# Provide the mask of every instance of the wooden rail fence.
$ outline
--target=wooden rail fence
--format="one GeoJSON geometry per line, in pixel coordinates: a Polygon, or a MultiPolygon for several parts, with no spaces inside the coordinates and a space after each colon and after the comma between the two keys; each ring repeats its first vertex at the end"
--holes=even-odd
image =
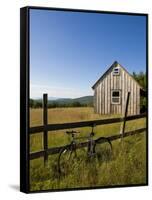
{"type": "MultiPolygon", "coordinates": [[[[48,148],[48,131],[52,131],[59,130],[74,128],[85,127],[91,127],[95,124],[96,125],[102,125],[116,123],[122,122],[123,118],[113,118],[97,120],[85,121],[68,123],[56,124],[48,124],[48,111],[47,107],[48,101],[47,94],[43,94],[43,126],[30,127],[29,130],[29,134],[31,135],[43,132],[43,142],[44,150],[39,151],[30,153],[30,160],[36,159],[37,158],[44,157],[44,161],[45,163],[48,159],[48,155],[59,153],[61,149],[69,145],[57,147],[52,148],[48,148]]],[[[128,132],[124,132],[123,135],[123,137],[125,137],[136,134],[141,133],[147,130],[147,128],[139,128],[141,129],[133,130],[128,132]]],[[[124,116],[126,122],[127,121],[133,120],[137,119],[144,118],[147,116],[144,112],[144,114],[129,116],[124,116]]],[[[116,140],[122,137],[122,135],[121,134],[117,134],[109,137],[106,137],[111,141],[116,140]]],[[[77,149],[78,148],[86,147],[88,143],[89,142],[82,142],[77,145],[77,149]]],[[[101,142],[104,143],[104,141],[101,142]]]]}

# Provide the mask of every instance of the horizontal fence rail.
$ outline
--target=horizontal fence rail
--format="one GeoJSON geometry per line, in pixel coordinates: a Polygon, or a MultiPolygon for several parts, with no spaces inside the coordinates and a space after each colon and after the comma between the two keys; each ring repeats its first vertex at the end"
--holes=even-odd
{"type": "MultiPolygon", "coordinates": [[[[92,126],[93,124],[98,125],[102,125],[121,122],[125,119],[121,117],[119,118],[113,118],[97,120],[86,121],[76,122],[69,123],[57,124],[49,124],[45,126],[41,126],[31,127],[29,131],[30,134],[35,134],[39,132],[50,131],[60,130],[65,129],[75,128],[84,127],[92,126]]],[[[136,115],[127,116],[126,118],[126,122],[127,121],[143,118],[147,116],[146,115],[145,112],[144,114],[136,115]]]]}
{"type": "MultiPolygon", "coordinates": [[[[47,150],[47,154],[50,155],[59,153],[61,150],[62,149],[67,147],[70,145],[66,145],[64,146],[56,147],[48,149],[47,150]]],[[[123,137],[126,137],[140,133],[141,133],[147,130],[146,128],[140,128],[142,129],[138,129],[126,132],[127,133],[124,133],[123,137]]],[[[30,156],[30,160],[36,159],[37,158],[44,157],[44,156],[46,152],[43,149],[42,151],[36,152],[31,153],[30,156]]],[[[122,137],[120,134],[116,134],[118,135],[112,135],[114,136],[105,137],[107,138],[111,141],[117,140],[118,139],[122,137]]],[[[76,147],[77,148],[87,147],[88,143],[89,142],[81,142],[83,143],[78,143],[76,147]]],[[[103,140],[102,142],[102,139],[100,143],[104,143],[107,142],[103,140]]]]}

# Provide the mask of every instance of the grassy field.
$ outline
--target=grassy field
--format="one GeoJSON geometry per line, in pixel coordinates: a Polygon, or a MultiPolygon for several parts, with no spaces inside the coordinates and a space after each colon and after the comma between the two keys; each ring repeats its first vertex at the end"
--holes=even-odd
{"type": "MultiPolygon", "coordinates": [[[[119,140],[113,142],[113,151],[109,159],[106,160],[94,158],[88,162],[86,153],[80,151],[80,157],[81,162],[77,162],[73,163],[73,167],[74,166],[68,174],[59,178],[57,171],[57,163],[58,155],[50,155],[48,165],[44,167],[43,162],[43,158],[41,158],[30,161],[30,186],[31,190],[43,190],[52,189],[73,188],[85,187],[104,186],[121,185],[132,184],[142,184],[146,183],[146,146],[145,133],[141,133],[141,134],[129,137],[124,139],[123,142],[119,140]]],[[[55,109],[49,109],[48,116],[49,123],[59,123],[79,121],[87,120],[100,119],[104,118],[117,117],[112,115],[104,115],[102,116],[94,113],[92,108],[57,108],[55,109]]],[[[65,130],[57,131],[49,132],[48,139],[49,137],[49,147],[61,146],[70,142],[69,136],[65,134],[66,129],[65,130]]],[[[100,136],[108,136],[112,135],[119,134],[120,128],[120,123],[116,123],[114,124],[98,126],[95,129],[95,138],[98,138],[100,136]]],[[[30,136],[30,152],[38,151],[43,149],[42,133],[38,133],[38,134],[30,136]]],[[[42,109],[30,109],[30,126],[42,125],[42,109]]],[[[126,123],[126,130],[136,130],[134,129],[145,127],[146,123],[145,119],[138,119],[126,123]]],[[[89,134],[90,128],[79,128],[75,130],[79,130],[81,132],[81,136],[89,134]]]]}

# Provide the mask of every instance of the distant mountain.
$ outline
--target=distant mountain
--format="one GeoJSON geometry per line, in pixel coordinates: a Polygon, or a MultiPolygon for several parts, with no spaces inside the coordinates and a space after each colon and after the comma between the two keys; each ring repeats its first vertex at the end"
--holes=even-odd
{"type": "MultiPolygon", "coordinates": [[[[57,97],[48,97],[48,101],[54,101],[60,99],[57,97]]],[[[36,98],[30,98],[37,102],[42,102],[42,98],[38,97],[36,98]]]]}
{"type": "MultiPolygon", "coordinates": [[[[61,102],[60,101],[64,102],[71,101],[73,99],[71,98],[58,98],[54,101],[61,102]]],[[[53,101],[55,100],[51,100],[53,101]]]]}
{"type": "Polygon", "coordinates": [[[48,100],[57,100],[59,98],[57,97],[48,97],[48,100]]]}
{"type": "Polygon", "coordinates": [[[49,100],[48,103],[58,102],[56,103],[60,104],[67,104],[75,102],[79,102],[81,104],[92,104],[93,102],[93,96],[83,96],[85,97],[73,98],[61,98],[54,100],[49,100]]]}
{"type": "MultiPolygon", "coordinates": [[[[74,98],[61,98],[49,97],[48,100],[48,105],[50,108],[61,107],[71,107],[88,106],[92,106],[93,104],[93,96],[82,96],[84,97],[74,98]]],[[[36,108],[41,107],[42,107],[42,99],[38,98],[40,99],[30,99],[30,107],[36,108]]]]}
{"type": "Polygon", "coordinates": [[[73,101],[79,102],[83,104],[88,104],[93,102],[93,96],[86,96],[82,97],[73,99],[73,101]]]}

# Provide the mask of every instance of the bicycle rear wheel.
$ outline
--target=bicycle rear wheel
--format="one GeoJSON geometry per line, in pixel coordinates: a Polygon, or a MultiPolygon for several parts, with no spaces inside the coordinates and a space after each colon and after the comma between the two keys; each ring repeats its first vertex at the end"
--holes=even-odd
{"type": "Polygon", "coordinates": [[[108,138],[104,137],[101,137],[95,140],[95,144],[94,148],[97,158],[101,161],[109,161],[111,159],[112,151],[112,146],[111,142],[108,138]]]}

